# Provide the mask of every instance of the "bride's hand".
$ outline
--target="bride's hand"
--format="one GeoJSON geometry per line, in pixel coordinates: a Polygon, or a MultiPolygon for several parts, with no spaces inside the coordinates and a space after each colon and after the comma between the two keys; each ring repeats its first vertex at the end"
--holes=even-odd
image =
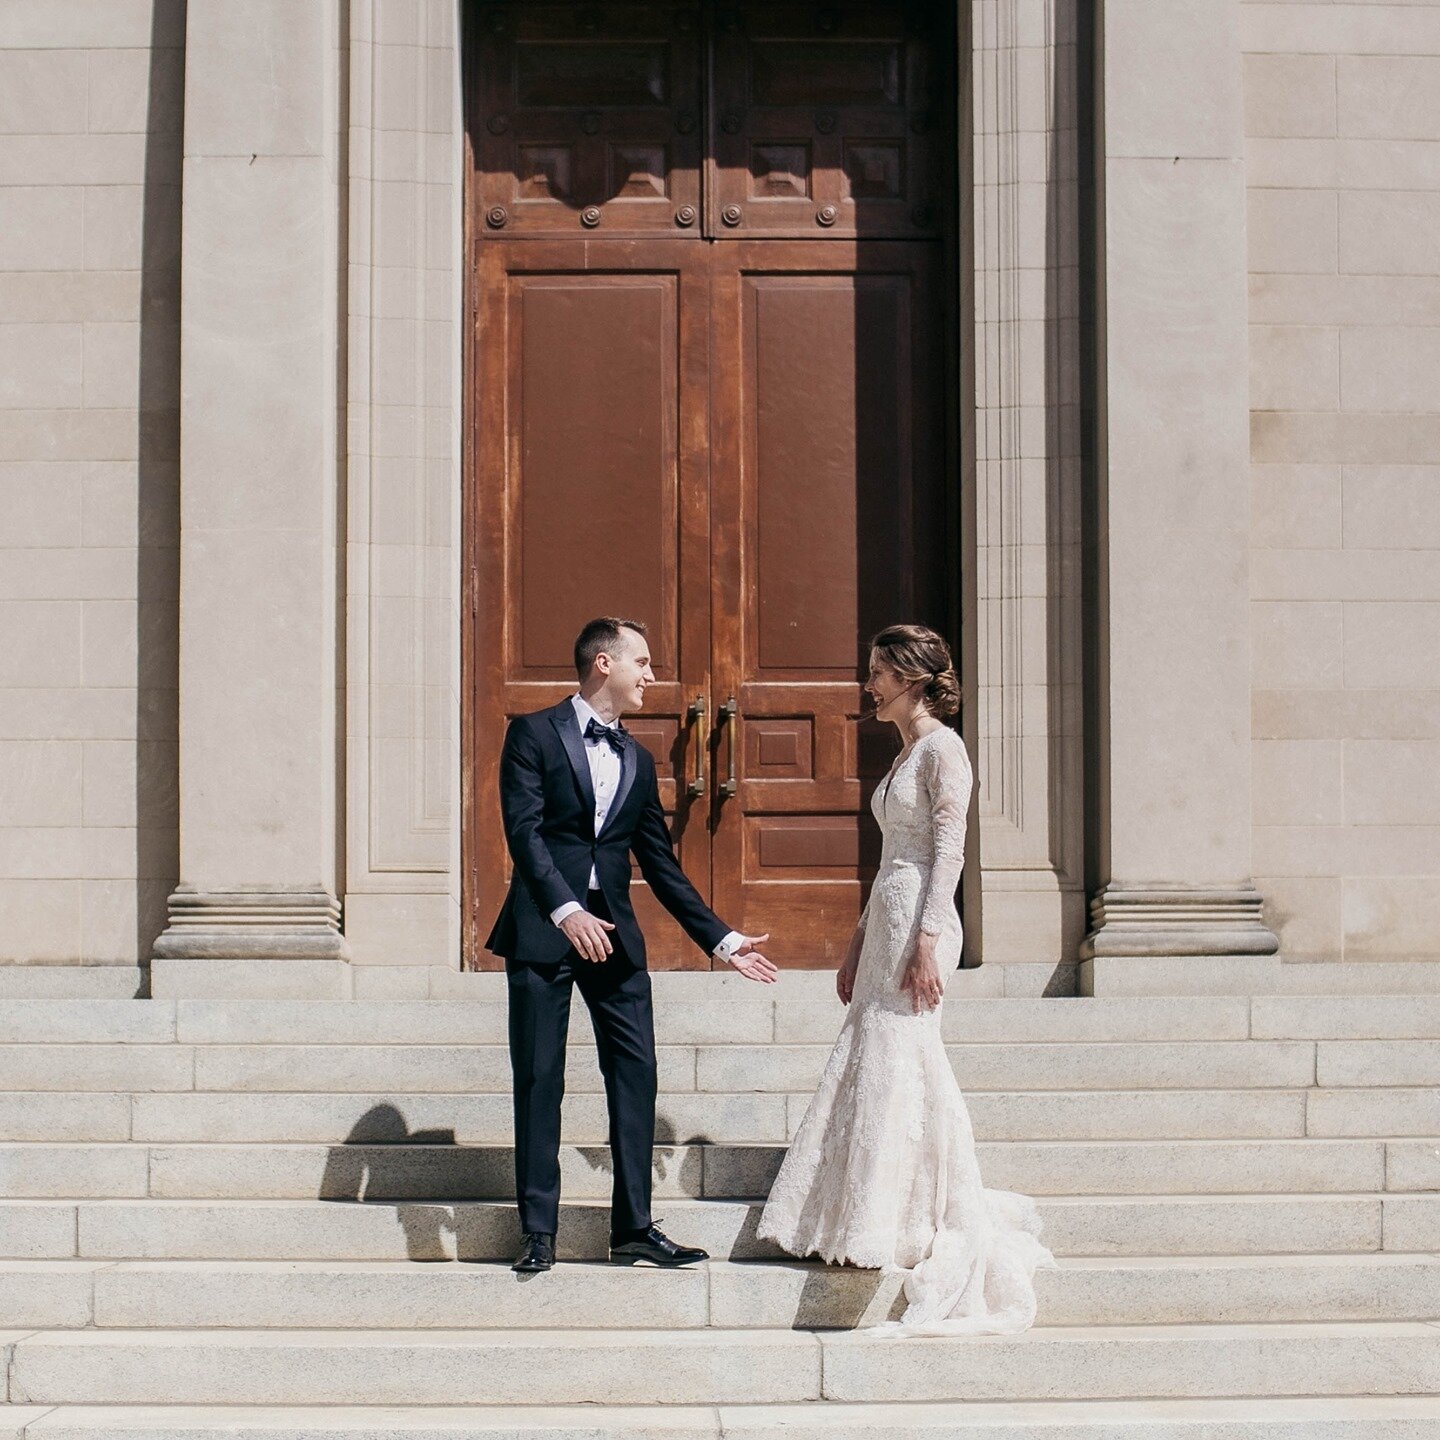
{"type": "Polygon", "coordinates": [[[936,937],[922,930],[918,933],[915,952],[907,966],[900,988],[911,993],[914,1012],[918,1014],[922,1009],[931,1010],[939,1004],[943,991],[934,952],[936,937]]]}
{"type": "Polygon", "coordinates": [[[842,1003],[848,1006],[852,1001],[855,976],[857,967],[848,959],[840,964],[836,973],[836,988],[837,994],[842,1003]]]}

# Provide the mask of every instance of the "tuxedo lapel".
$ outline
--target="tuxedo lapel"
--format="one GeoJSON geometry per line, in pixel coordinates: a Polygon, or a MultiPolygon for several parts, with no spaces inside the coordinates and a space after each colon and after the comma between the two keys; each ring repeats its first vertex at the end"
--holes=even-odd
{"type": "Polygon", "coordinates": [[[578,717],[573,704],[567,699],[551,713],[551,719],[562,741],[579,790],[585,802],[588,823],[593,833],[596,801],[588,762],[585,751],[585,744],[580,731],[578,717]]]}
{"type": "Polygon", "coordinates": [[[605,822],[600,829],[602,835],[610,829],[622,807],[634,783],[638,766],[637,743],[632,736],[624,746],[621,755],[621,774],[616,793],[607,813],[605,822]]]}

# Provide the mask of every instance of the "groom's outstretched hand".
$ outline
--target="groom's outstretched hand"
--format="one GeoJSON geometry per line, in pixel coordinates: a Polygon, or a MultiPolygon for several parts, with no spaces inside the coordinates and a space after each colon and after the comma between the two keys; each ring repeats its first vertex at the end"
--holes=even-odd
{"type": "Polygon", "coordinates": [[[745,936],[731,958],[732,967],[749,979],[764,983],[775,983],[778,974],[777,967],[761,953],[757,947],[769,940],[769,933],[753,937],[745,936]]]}

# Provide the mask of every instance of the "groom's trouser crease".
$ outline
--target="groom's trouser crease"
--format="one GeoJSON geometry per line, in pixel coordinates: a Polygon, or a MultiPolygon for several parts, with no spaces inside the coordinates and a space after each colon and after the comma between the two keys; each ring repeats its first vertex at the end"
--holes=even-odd
{"type": "MultiPolygon", "coordinates": [[[[559,1153],[567,1035],[573,986],[578,986],[590,1011],[607,1098],[613,1177],[611,1231],[639,1230],[649,1226],[657,1077],[650,975],[632,964],[614,930],[610,932],[613,953],[600,965],[573,952],[557,963],[531,966],[518,959],[506,961],[510,1049],[514,1087],[516,1185],[520,1227],[525,1232],[554,1233],[558,1227],[560,1188],[559,1153]]],[[[609,910],[599,892],[590,892],[586,908],[605,919],[609,910]]]]}

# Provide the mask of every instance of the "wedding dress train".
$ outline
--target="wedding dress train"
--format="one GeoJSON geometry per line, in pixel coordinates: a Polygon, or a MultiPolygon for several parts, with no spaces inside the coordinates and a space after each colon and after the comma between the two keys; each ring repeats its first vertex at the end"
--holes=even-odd
{"type": "Polygon", "coordinates": [[[1057,1264],[1039,1238],[1041,1223],[1033,1198],[982,1185],[968,1110],[941,1039],[941,1006],[915,1014],[910,993],[899,989],[920,928],[938,935],[935,954],[943,983],[959,963],[962,928],[953,900],[962,865],[972,775],[964,744],[954,731],[944,727],[921,736],[894,766],[871,806],[884,835],[880,867],[861,921],[864,932],[851,1003],[817,1089],[778,1173],[757,1232],[795,1255],[817,1254],[827,1261],[905,1273],[903,1318],[874,1327],[872,1333],[890,1335],[1014,1334],[1029,1328],[1035,1317],[1034,1272],[1057,1264]]]}

